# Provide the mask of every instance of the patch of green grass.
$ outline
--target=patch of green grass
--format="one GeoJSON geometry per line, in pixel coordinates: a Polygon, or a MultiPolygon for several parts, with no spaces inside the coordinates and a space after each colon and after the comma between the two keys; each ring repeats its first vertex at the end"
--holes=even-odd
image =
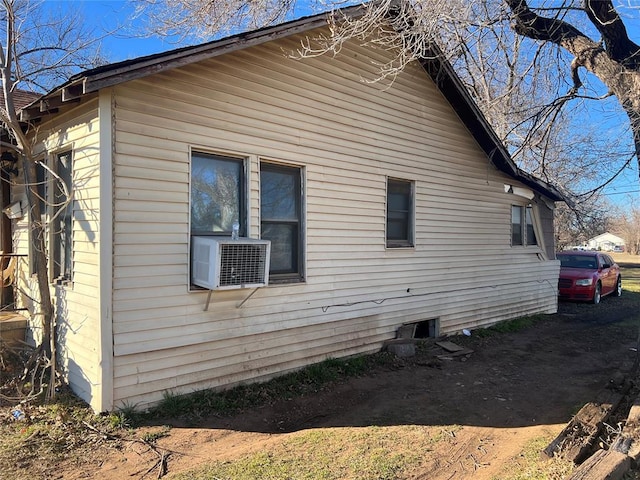
{"type": "Polygon", "coordinates": [[[543,315],[532,315],[530,316],[522,317],[511,320],[500,322],[487,328],[478,329],[473,331],[473,335],[481,338],[507,333],[515,333],[530,327],[546,317],[543,315]]]}
{"type": "Polygon", "coordinates": [[[140,414],[137,410],[135,404],[125,403],[107,416],[110,424],[114,428],[125,429],[134,428],[138,423],[140,419],[140,414]]]}
{"type": "Polygon", "coordinates": [[[554,437],[553,436],[536,438],[530,441],[518,456],[513,459],[512,462],[508,462],[502,472],[491,480],[528,480],[532,479],[541,480],[560,480],[568,477],[576,466],[570,461],[555,457],[550,459],[540,455],[542,451],[554,437]]]}
{"type": "Polygon", "coordinates": [[[203,480],[207,479],[252,480],[258,479],[287,480],[393,480],[417,468],[424,460],[426,452],[432,450],[441,437],[432,437],[427,426],[400,426],[386,427],[372,426],[361,428],[334,428],[318,430],[309,430],[296,433],[280,445],[244,456],[233,461],[217,462],[176,476],[177,480],[203,480]]]}
{"type": "Polygon", "coordinates": [[[628,268],[622,267],[621,270],[623,290],[636,293],[640,293],[640,268],[628,268]]]}
{"type": "Polygon", "coordinates": [[[141,439],[145,442],[150,444],[154,444],[161,438],[168,436],[171,429],[171,426],[164,426],[159,429],[154,430],[146,432],[142,435],[141,439]]]}
{"type": "Polygon", "coordinates": [[[189,394],[179,395],[170,391],[164,392],[162,400],[145,414],[145,418],[160,418],[164,417],[185,418],[193,421],[211,415],[230,415],[249,408],[279,400],[316,392],[339,380],[364,374],[377,366],[388,364],[393,361],[393,355],[383,352],[375,354],[343,359],[330,359],[275,378],[267,382],[242,385],[226,390],[200,390],[189,394]]]}

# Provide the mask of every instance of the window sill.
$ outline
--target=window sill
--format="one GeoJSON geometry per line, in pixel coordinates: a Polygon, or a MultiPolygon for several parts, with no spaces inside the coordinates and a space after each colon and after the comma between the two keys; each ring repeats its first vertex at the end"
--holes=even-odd
{"type": "Polygon", "coordinates": [[[303,278],[297,277],[295,278],[270,278],[269,281],[269,285],[279,285],[296,284],[305,283],[305,279],[303,278]]]}

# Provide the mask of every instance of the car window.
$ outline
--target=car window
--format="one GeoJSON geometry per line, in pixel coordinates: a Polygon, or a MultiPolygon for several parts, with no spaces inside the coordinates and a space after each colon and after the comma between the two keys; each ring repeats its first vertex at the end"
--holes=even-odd
{"type": "Polygon", "coordinates": [[[600,254],[599,257],[600,266],[604,268],[605,265],[607,265],[611,266],[613,262],[612,262],[611,258],[604,254],[600,254]]]}
{"type": "Polygon", "coordinates": [[[597,268],[597,263],[596,257],[592,256],[578,255],[557,255],[557,259],[561,261],[561,267],[578,268],[593,269],[597,268]]]}

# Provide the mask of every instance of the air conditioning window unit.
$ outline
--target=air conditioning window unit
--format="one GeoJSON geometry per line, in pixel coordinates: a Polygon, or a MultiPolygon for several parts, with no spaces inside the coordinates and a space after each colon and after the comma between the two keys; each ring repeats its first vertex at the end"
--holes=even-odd
{"type": "Polygon", "coordinates": [[[234,240],[229,237],[195,236],[192,239],[192,284],[211,290],[250,288],[262,287],[268,284],[271,241],[246,238],[234,240]]]}

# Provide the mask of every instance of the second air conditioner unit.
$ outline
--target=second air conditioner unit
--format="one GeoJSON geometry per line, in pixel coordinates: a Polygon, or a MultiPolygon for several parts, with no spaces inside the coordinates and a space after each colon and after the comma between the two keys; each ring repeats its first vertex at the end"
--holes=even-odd
{"type": "Polygon", "coordinates": [[[244,288],[255,288],[268,285],[271,244],[269,240],[261,240],[246,238],[242,238],[235,240],[228,237],[194,236],[192,240],[192,283],[197,286],[211,290],[237,289],[244,288]]]}

